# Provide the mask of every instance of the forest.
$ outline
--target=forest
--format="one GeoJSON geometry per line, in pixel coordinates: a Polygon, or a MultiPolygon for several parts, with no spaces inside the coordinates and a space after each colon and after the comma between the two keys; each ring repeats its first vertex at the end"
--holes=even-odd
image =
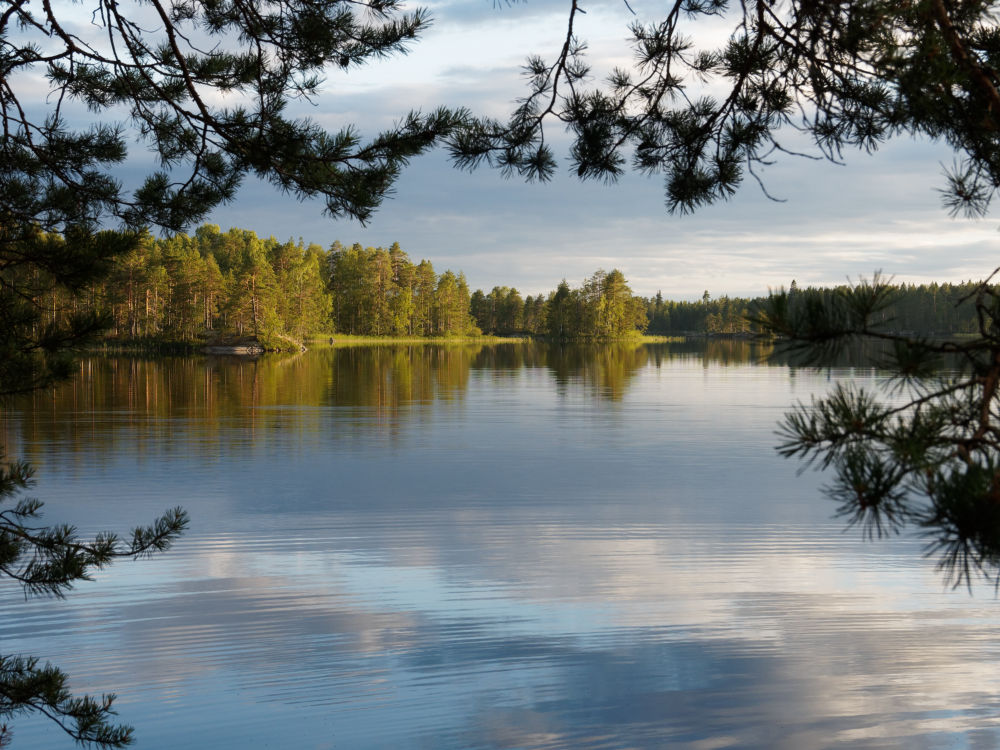
{"type": "MultiPolygon", "coordinates": [[[[45,323],[80,310],[102,314],[109,322],[107,342],[125,345],[205,344],[256,341],[269,348],[293,348],[313,336],[427,337],[528,336],[559,340],[615,340],[643,333],[670,336],[754,334],[749,318],[765,298],[714,297],[706,290],[698,301],[676,301],[635,296],[621,270],[597,271],[575,288],[564,279],[551,293],[523,297],[516,288],[502,286],[471,292],[463,272],[437,272],[429,259],[414,263],[397,242],[387,248],[335,242],[327,249],[317,244],[260,238],[252,231],[204,224],[193,233],[160,238],[144,232],[132,251],[116,260],[111,275],[74,298],[57,291],[47,291],[45,323]]],[[[974,332],[978,323],[972,304],[963,304],[975,287],[973,281],[957,284],[896,285],[892,304],[880,312],[882,326],[888,330],[929,335],[954,335],[974,332]]],[[[792,280],[789,294],[838,295],[844,288],[800,288],[792,280]]],[[[52,242],[67,241],[55,235],[52,242]]]]}
{"type": "MultiPolygon", "coordinates": [[[[45,293],[43,325],[61,316],[85,311],[108,318],[108,343],[149,346],[257,341],[269,348],[294,348],[311,336],[474,337],[484,335],[534,335],[565,339],[619,339],[645,330],[647,301],[633,295],[621,271],[597,271],[577,289],[563,282],[551,294],[523,299],[516,289],[496,287],[488,293],[470,291],[464,273],[447,270],[437,274],[430,259],[414,263],[396,242],[388,248],[333,243],[328,250],[317,244],[261,238],[251,231],[233,228],[223,233],[216,225],[203,225],[191,235],[181,233],[162,239],[145,232],[131,252],[117,259],[107,279],[89,287],[83,295],[70,296],[53,287],[45,293]]],[[[51,242],[67,242],[54,235],[51,242]]]]}
{"type": "MultiPolygon", "coordinates": [[[[967,281],[961,283],[899,284],[892,286],[891,302],[880,312],[874,323],[885,330],[908,335],[949,336],[977,333],[979,323],[973,301],[980,282],[967,281]]],[[[649,333],[660,335],[747,335],[755,332],[748,318],[761,308],[766,298],[712,297],[707,290],[697,302],[664,300],[660,294],[645,301],[649,333]]],[[[847,285],[832,287],[800,287],[793,279],[787,289],[790,296],[807,294],[819,297],[841,294],[848,289],[847,285]]]]}

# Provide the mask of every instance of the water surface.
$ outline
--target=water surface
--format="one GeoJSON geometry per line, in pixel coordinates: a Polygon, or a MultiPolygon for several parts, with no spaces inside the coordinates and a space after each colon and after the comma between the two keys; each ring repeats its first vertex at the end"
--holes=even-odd
{"type": "MultiPolygon", "coordinates": [[[[62,601],[29,600],[8,584],[2,590],[1,652],[35,653],[66,669],[77,691],[117,693],[121,719],[136,726],[139,750],[185,747],[238,748],[1000,748],[1000,606],[990,590],[949,592],[915,539],[868,543],[842,528],[818,490],[824,479],[776,456],[774,427],[786,408],[847,378],[876,386],[878,372],[839,367],[816,371],[763,363],[749,344],[586,348],[431,346],[327,349],[292,358],[88,359],[75,382],[10,408],[0,423],[9,454],[34,462],[48,519],[73,522],[88,532],[148,522],[164,509],[181,503],[193,517],[191,528],[168,555],[115,565],[62,601]]],[[[34,718],[15,720],[15,749],[70,746],[56,729],[34,718]]]]}

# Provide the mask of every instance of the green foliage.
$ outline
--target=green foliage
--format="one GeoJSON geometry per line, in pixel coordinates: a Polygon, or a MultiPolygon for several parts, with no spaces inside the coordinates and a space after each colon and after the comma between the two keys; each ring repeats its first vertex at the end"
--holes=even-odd
{"type": "Polygon", "coordinates": [[[606,340],[623,338],[644,331],[647,324],[644,301],[633,296],[623,274],[615,268],[610,273],[599,269],[578,289],[571,289],[564,280],[549,297],[546,336],[555,339],[591,339],[606,340]]]}
{"type": "Polygon", "coordinates": [[[832,470],[834,477],[826,492],[838,503],[838,513],[873,536],[884,536],[912,526],[929,537],[928,554],[937,556],[939,567],[955,585],[969,585],[978,574],[1000,584],[1000,390],[1000,290],[986,282],[974,286],[965,302],[976,320],[976,331],[972,337],[947,340],[894,331],[895,321],[885,314],[899,304],[899,290],[877,278],[831,291],[774,292],[754,317],[755,324],[777,337],[776,350],[799,356],[803,362],[819,362],[855,343],[879,344],[881,365],[892,377],[886,393],[879,394],[856,388],[840,387],[827,396],[793,410],[782,423],[780,452],[832,470]]]}
{"type": "Polygon", "coordinates": [[[375,336],[456,336],[475,335],[479,332],[470,316],[470,296],[464,275],[447,271],[438,277],[430,262],[425,260],[415,266],[396,242],[389,248],[363,248],[359,243],[347,248],[335,241],[328,256],[331,292],[333,296],[333,328],[338,332],[350,335],[375,336]]]}
{"type": "Polygon", "coordinates": [[[496,286],[486,295],[480,289],[473,293],[470,302],[470,311],[478,327],[485,332],[503,336],[515,335],[526,331],[525,318],[527,305],[517,290],[506,286],[496,286]]]}
{"type": "MultiPolygon", "coordinates": [[[[147,233],[87,235],[79,242],[37,232],[37,242],[78,258],[90,253],[88,242],[106,243],[115,254],[85,268],[84,286],[71,293],[50,277],[33,272],[35,300],[30,305],[16,294],[39,332],[52,325],[57,331],[89,321],[92,335],[104,325],[112,339],[124,342],[206,342],[255,338],[269,346],[287,348],[315,333],[327,331],[364,336],[441,336],[474,335],[476,328],[491,335],[540,335],[559,339],[618,338],[634,330],[663,335],[749,335],[760,330],[748,312],[763,305],[763,298],[713,297],[707,292],[696,302],[635,298],[620,271],[598,271],[577,290],[564,283],[548,295],[522,298],[518,290],[503,285],[470,294],[453,272],[437,275],[430,260],[414,265],[397,242],[386,249],[334,243],[328,252],[315,244],[259,238],[251,231],[204,225],[193,234],[156,239],[147,233]]],[[[948,335],[975,333],[979,322],[975,308],[969,301],[977,285],[965,284],[881,285],[876,307],[870,312],[894,332],[948,335]]],[[[799,289],[793,281],[787,299],[801,295],[815,340],[826,325],[831,346],[844,343],[836,334],[856,312],[843,308],[847,287],[799,289]]],[[[927,362],[913,344],[907,351],[921,355],[905,367],[912,376],[927,371],[927,362]]],[[[57,254],[53,263],[65,274],[74,267],[57,254]]],[[[57,346],[52,362],[68,362],[65,350],[57,346]]],[[[9,356],[4,364],[13,368],[18,358],[9,356]]]]}
{"type": "Polygon", "coordinates": [[[90,233],[74,228],[64,237],[44,233],[33,227],[18,227],[13,224],[0,225],[0,397],[40,388],[67,376],[72,365],[71,350],[97,338],[107,321],[103,311],[85,303],[80,297],[82,290],[109,270],[114,259],[125,255],[136,245],[137,237],[133,234],[108,232],[90,233]]]}
{"type": "Polygon", "coordinates": [[[623,274],[616,269],[609,272],[598,270],[578,289],[571,289],[565,280],[546,298],[540,295],[523,300],[517,290],[506,287],[494,287],[488,295],[479,290],[471,297],[471,311],[478,327],[487,333],[503,335],[527,333],[559,340],[607,340],[624,338],[645,331],[647,324],[645,301],[632,295],[623,274]]]}
{"type": "MultiPolygon", "coordinates": [[[[331,300],[325,277],[326,255],[320,246],[258,238],[253,232],[233,229],[223,234],[216,225],[204,225],[191,237],[181,233],[165,239],[154,239],[147,233],[136,235],[127,252],[119,255],[104,278],[90,279],[76,308],[100,317],[106,336],[124,342],[150,341],[209,342],[225,339],[251,338],[284,348],[311,333],[329,329],[331,300]]],[[[41,324],[62,319],[48,311],[59,307],[60,293],[55,290],[41,290],[35,301],[41,324]]],[[[58,242],[62,240],[53,234],[48,240],[58,242]]]]}
{"type": "Polygon", "coordinates": [[[433,316],[435,334],[442,336],[476,334],[481,333],[470,317],[470,295],[467,283],[463,272],[456,276],[452,271],[447,271],[439,277],[436,289],[433,316]]]}
{"type": "Polygon", "coordinates": [[[663,300],[661,295],[646,301],[647,311],[650,320],[649,333],[665,335],[703,334],[722,334],[727,335],[748,333],[751,328],[747,315],[752,303],[750,299],[724,297],[713,299],[706,292],[702,299],[696,302],[663,300]]]}

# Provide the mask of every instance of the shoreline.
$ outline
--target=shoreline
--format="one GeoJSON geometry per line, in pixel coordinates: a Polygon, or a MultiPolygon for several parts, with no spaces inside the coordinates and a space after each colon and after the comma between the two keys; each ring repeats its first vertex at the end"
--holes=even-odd
{"type": "MultiPolygon", "coordinates": [[[[305,340],[309,347],[318,349],[375,346],[398,346],[402,345],[437,346],[478,345],[521,345],[535,342],[572,345],[631,343],[644,344],[680,343],[691,338],[704,338],[698,335],[690,336],[637,335],[615,339],[584,339],[560,341],[550,341],[542,337],[520,336],[405,337],[386,336],[382,337],[342,335],[309,336],[305,340]]],[[[112,353],[138,353],[167,355],[177,353],[231,356],[260,356],[267,353],[279,353],[286,354],[307,351],[305,344],[287,348],[267,347],[258,342],[245,342],[230,344],[191,342],[125,342],[117,340],[92,347],[89,351],[112,353]]]]}

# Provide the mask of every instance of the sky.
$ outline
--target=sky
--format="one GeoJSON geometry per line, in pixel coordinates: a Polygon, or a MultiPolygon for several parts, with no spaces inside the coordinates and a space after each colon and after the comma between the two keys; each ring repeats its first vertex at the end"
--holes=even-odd
{"type": "MultiPolygon", "coordinates": [[[[958,281],[984,278],[997,264],[997,221],[952,219],[942,207],[938,190],[944,184],[943,168],[955,159],[944,145],[903,138],[889,143],[876,154],[848,153],[844,165],[787,157],[762,172],[769,192],[785,202],[770,201],[750,178],[734,199],[685,217],[667,214],[662,179],[630,174],[616,184],[582,183],[568,174],[565,157],[557,178],[546,184],[528,184],[484,167],[470,174],[453,168],[440,150],[413,161],[370,224],[324,216],[321,202],[301,202],[248,179],[235,202],[215,209],[208,222],[254,230],[260,235],[329,245],[334,241],[386,247],[397,240],[413,260],[430,259],[438,270],[463,270],[472,289],[511,285],[527,295],[550,291],[564,278],[576,286],[598,269],[621,268],[635,293],[693,300],[707,290],[713,295],[760,295],[795,279],[800,286],[836,284],[878,271],[900,282],[958,281]]],[[[333,130],[352,123],[370,135],[413,109],[463,105],[478,114],[504,116],[526,89],[520,69],[529,53],[551,60],[562,45],[568,3],[546,0],[509,4],[487,0],[438,0],[427,6],[436,21],[409,54],[344,73],[332,71],[315,103],[298,109],[333,130]]],[[[589,44],[589,60],[597,73],[628,62],[627,33],[633,17],[622,0],[588,0],[576,30],[589,44]]],[[[724,21],[692,24],[691,35],[707,42],[726,38],[724,21]]],[[[659,6],[638,0],[629,3],[641,20],[653,20],[659,6]]]]}

